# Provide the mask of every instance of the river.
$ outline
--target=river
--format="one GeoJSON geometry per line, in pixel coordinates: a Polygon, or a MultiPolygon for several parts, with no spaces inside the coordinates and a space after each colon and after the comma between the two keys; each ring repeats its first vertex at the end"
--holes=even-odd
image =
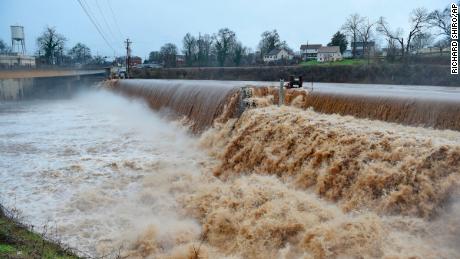
{"type": "MultiPolygon", "coordinates": [[[[167,120],[164,111],[155,112],[143,101],[172,90],[163,86],[142,93],[150,98],[130,99],[106,90],[89,90],[71,98],[0,103],[0,203],[8,208],[17,210],[21,221],[35,226],[35,230],[78,250],[79,255],[138,258],[192,258],[198,254],[204,258],[314,258],[355,257],[376,258],[386,257],[453,258],[460,256],[458,244],[460,206],[457,189],[460,184],[460,133],[456,131],[410,127],[397,124],[345,116],[320,114],[310,109],[270,106],[246,110],[238,121],[230,118],[198,134],[187,131],[186,120],[167,120]]],[[[188,98],[190,90],[176,82],[171,82],[186,90],[171,91],[173,96],[188,98]]],[[[197,92],[193,97],[215,103],[216,99],[197,92]]],[[[164,101],[166,107],[177,103],[164,101]]],[[[213,116],[219,117],[215,111],[208,111],[213,116]]],[[[268,104],[274,97],[267,97],[268,104]]],[[[221,104],[215,106],[224,111],[221,104]]]]}
{"type": "Polygon", "coordinates": [[[82,94],[72,99],[19,102],[8,102],[0,104],[0,198],[3,205],[19,210],[24,222],[35,225],[37,230],[57,231],[57,239],[90,255],[107,253],[129,234],[135,235],[139,229],[154,224],[162,226],[166,232],[181,226],[192,233],[199,234],[200,228],[193,220],[177,219],[174,197],[166,191],[170,186],[162,186],[168,177],[180,177],[184,174],[199,173],[199,161],[208,159],[195,145],[196,140],[191,137],[179,126],[163,120],[139,102],[129,101],[112,93],[100,91],[82,94]],[[155,197],[146,202],[149,194],[143,193],[142,184],[146,184],[144,178],[167,172],[167,176],[159,176],[158,181],[150,186],[157,189],[155,197]],[[105,244],[111,249],[105,250],[105,244]]]}

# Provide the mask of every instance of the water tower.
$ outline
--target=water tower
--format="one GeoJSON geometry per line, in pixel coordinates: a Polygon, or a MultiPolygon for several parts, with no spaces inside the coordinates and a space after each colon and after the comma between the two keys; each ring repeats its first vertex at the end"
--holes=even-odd
{"type": "Polygon", "coordinates": [[[25,55],[26,50],[25,45],[24,27],[23,26],[13,25],[15,26],[11,26],[10,25],[11,29],[12,51],[20,54],[25,55]]]}

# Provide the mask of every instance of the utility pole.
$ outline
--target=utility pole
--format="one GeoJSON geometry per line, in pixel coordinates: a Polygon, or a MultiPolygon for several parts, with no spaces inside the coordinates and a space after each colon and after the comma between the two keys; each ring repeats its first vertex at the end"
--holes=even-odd
{"type": "Polygon", "coordinates": [[[131,53],[130,44],[133,42],[128,39],[130,38],[127,38],[125,42],[126,46],[126,70],[127,78],[129,78],[130,72],[130,55],[131,53]]]}

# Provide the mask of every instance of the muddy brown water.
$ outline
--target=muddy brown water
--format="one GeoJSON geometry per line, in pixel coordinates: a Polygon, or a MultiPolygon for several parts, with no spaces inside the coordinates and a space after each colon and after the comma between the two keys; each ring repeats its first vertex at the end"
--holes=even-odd
{"type": "Polygon", "coordinates": [[[264,89],[267,83],[245,82],[232,83],[164,81],[146,82],[134,80],[120,87],[134,90],[129,95],[143,98],[131,98],[106,90],[92,91],[64,100],[6,102],[0,103],[0,200],[6,207],[19,209],[24,221],[35,225],[38,232],[47,226],[47,235],[78,249],[82,255],[116,257],[118,253],[129,258],[189,258],[198,254],[201,258],[392,258],[396,257],[435,258],[459,258],[458,237],[460,233],[460,209],[457,190],[460,186],[460,132],[408,126],[347,116],[322,114],[304,107],[306,92],[291,91],[286,98],[293,107],[275,107],[276,90],[264,89]],[[258,86],[252,101],[260,106],[245,111],[240,117],[230,115],[235,90],[247,85],[258,86]],[[182,116],[171,119],[166,109],[200,122],[200,133],[190,135],[188,122],[184,126],[182,116]],[[209,117],[219,120],[212,128],[209,117]]]}

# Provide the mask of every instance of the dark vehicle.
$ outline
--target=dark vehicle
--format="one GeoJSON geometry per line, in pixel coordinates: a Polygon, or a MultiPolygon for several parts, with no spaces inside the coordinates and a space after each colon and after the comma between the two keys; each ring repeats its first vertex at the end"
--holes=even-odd
{"type": "Polygon", "coordinates": [[[289,80],[287,84],[286,83],[286,88],[302,88],[303,83],[303,79],[302,76],[300,76],[297,78],[295,78],[292,74],[290,77],[289,75],[289,80]]]}

